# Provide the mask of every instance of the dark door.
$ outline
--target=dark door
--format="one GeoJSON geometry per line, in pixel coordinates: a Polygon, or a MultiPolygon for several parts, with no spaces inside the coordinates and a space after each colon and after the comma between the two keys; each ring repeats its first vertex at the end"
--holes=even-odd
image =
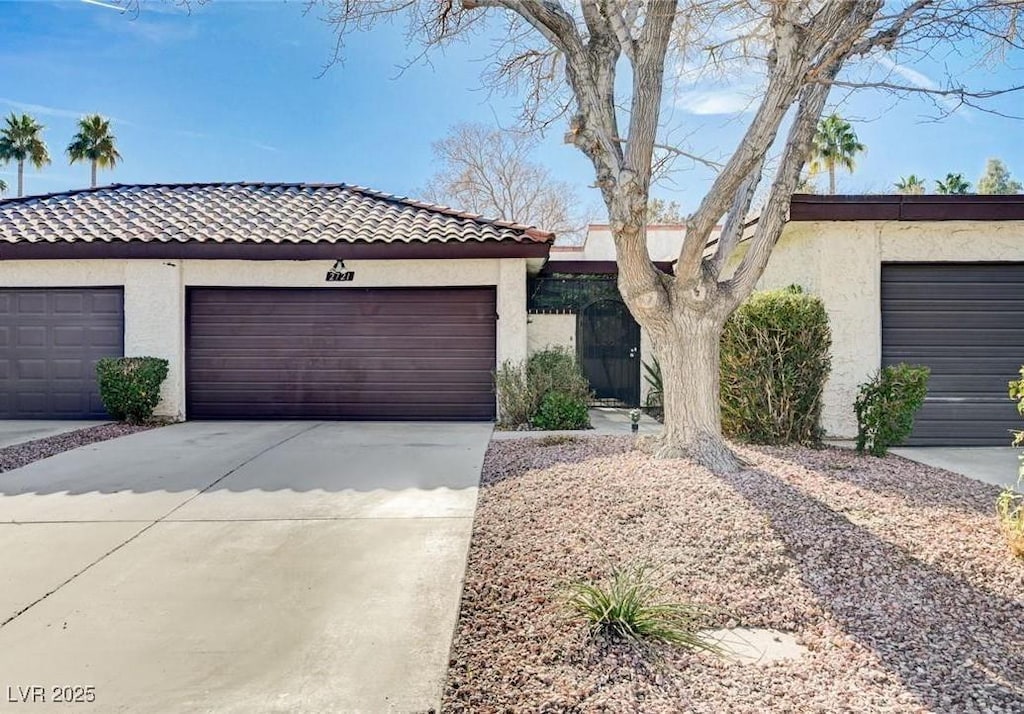
{"type": "Polygon", "coordinates": [[[890,264],[882,266],[882,363],[886,365],[902,362],[926,365],[932,369],[926,403],[917,416],[908,444],[923,445],[1008,446],[1012,438],[1010,430],[1024,428],[1024,422],[1007,394],[1007,381],[1016,378],[1024,358],[1024,264],[890,264]]]}
{"type": "Polygon", "coordinates": [[[624,304],[620,300],[604,299],[590,303],[579,312],[577,318],[577,342],[580,361],[597,399],[637,407],[640,399],[640,328],[624,304]]]}
{"type": "Polygon", "coordinates": [[[445,419],[494,419],[495,403],[492,374],[496,365],[496,300],[494,287],[461,289],[262,289],[192,288],[188,290],[187,415],[192,418],[445,419]]]}
{"type": "Polygon", "coordinates": [[[118,357],[123,355],[123,289],[119,288],[0,289],[0,419],[100,419],[108,417],[100,401],[96,383],[95,364],[101,357],[118,357]]]}

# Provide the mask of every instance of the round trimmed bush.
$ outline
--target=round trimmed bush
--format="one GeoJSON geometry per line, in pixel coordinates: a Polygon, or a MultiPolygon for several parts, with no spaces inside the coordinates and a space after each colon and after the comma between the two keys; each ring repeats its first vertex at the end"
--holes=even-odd
{"type": "Polygon", "coordinates": [[[160,399],[160,388],[168,373],[168,363],[166,359],[150,357],[125,357],[121,358],[105,358],[98,361],[96,367],[100,396],[106,410],[113,419],[133,423],[141,423],[150,419],[160,399]]]}

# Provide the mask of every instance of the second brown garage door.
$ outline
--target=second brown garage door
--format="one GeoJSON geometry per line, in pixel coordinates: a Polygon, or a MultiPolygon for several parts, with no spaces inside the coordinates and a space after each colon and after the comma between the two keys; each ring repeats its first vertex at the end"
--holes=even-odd
{"type": "Polygon", "coordinates": [[[188,418],[444,419],[492,419],[496,413],[492,378],[496,352],[496,298],[494,288],[392,289],[266,289],[194,288],[188,289],[187,408],[188,418]]]}

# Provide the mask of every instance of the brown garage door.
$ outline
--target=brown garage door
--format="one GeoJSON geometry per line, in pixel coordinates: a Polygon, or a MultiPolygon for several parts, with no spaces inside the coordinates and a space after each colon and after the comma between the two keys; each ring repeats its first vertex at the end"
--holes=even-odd
{"type": "Polygon", "coordinates": [[[189,418],[452,419],[493,419],[495,410],[492,373],[496,365],[496,300],[494,288],[410,289],[268,289],[190,288],[188,292],[187,409],[189,418]]]}
{"type": "Polygon", "coordinates": [[[123,288],[11,289],[0,289],[0,419],[93,419],[107,417],[96,388],[95,362],[104,356],[123,356],[123,288]]]}
{"type": "Polygon", "coordinates": [[[1007,394],[1007,382],[1015,378],[1024,360],[1024,264],[891,264],[882,266],[882,362],[886,365],[902,362],[925,365],[932,368],[927,401],[917,416],[909,445],[1007,446],[1012,441],[1010,430],[1024,427],[1024,423],[1007,394]]]}

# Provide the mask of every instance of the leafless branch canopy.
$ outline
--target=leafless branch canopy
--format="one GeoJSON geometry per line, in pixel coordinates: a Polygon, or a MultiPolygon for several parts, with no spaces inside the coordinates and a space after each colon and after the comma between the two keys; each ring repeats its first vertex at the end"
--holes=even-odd
{"type": "Polygon", "coordinates": [[[724,316],[754,287],[787,219],[788,199],[797,184],[818,121],[834,86],[931,95],[945,108],[974,105],[1022,87],[972,89],[953,80],[943,85],[903,81],[905,64],[952,49],[983,61],[998,61],[1022,47],[1021,0],[473,0],[311,0],[338,30],[339,44],[348,32],[401,16],[423,49],[475,35],[489,22],[501,23],[500,41],[489,49],[494,62],[487,77],[493,87],[516,92],[524,99],[522,120],[537,126],[567,115],[566,138],[590,159],[609,214],[620,262],[620,288],[638,318],[677,302],[713,301],[724,316]],[[665,89],[681,75],[724,76],[738,67],[757,70],[763,79],[741,140],[721,162],[708,159],[707,148],[677,145],[665,139],[665,89]],[[671,155],[716,169],[713,184],[687,222],[687,233],[673,281],[666,281],[652,266],[646,251],[644,219],[652,175],[671,155]],[[725,273],[761,183],[770,187],[749,247],[734,273],[725,273]],[[705,246],[717,227],[722,231],[713,255],[707,256],[705,246]],[[864,72],[880,63],[889,75],[871,78],[864,72]],[[770,151],[779,158],[766,163],[770,151]]]}
{"type": "Polygon", "coordinates": [[[534,160],[531,155],[537,144],[534,134],[504,131],[478,124],[464,124],[453,127],[447,136],[432,146],[438,169],[424,189],[424,197],[433,202],[503,220],[513,220],[553,232],[572,241],[585,228],[586,218],[579,210],[579,201],[573,186],[553,179],[548,169],[534,160]]]}

